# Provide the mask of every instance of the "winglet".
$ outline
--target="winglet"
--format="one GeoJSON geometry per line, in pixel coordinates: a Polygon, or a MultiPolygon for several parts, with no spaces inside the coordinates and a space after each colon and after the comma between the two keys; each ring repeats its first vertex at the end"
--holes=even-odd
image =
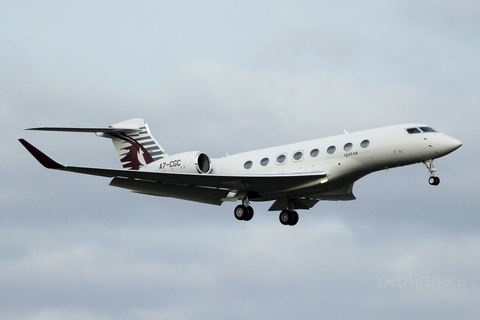
{"type": "Polygon", "coordinates": [[[42,152],[25,140],[23,139],[19,139],[19,141],[36,159],[45,167],[49,169],[57,169],[64,168],[64,166],[51,158],[42,152]]]}

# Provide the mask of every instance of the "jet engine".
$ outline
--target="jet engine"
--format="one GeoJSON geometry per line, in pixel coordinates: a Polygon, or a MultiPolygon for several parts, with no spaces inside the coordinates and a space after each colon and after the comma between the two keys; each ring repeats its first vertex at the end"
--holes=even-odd
{"type": "Polygon", "coordinates": [[[210,173],[211,169],[211,163],[210,159],[207,154],[201,152],[193,151],[179,154],[171,155],[161,159],[149,165],[150,169],[152,165],[156,166],[159,171],[164,172],[194,173],[206,174],[210,173]]]}

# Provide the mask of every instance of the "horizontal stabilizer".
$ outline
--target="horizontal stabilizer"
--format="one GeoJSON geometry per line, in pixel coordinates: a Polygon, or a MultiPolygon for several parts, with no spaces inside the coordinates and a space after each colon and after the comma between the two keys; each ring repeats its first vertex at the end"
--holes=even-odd
{"type": "Polygon", "coordinates": [[[97,133],[111,133],[109,134],[118,133],[132,133],[141,131],[141,129],[137,128],[115,128],[111,127],[107,128],[85,128],[65,127],[38,127],[34,128],[29,128],[25,130],[47,131],[73,132],[97,133]]]}
{"type": "Polygon", "coordinates": [[[138,170],[142,167],[148,164],[163,158],[167,155],[165,151],[156,141],[151,134],[147,124],[143,119],[131,119],[105,127],[92,127],[88,128],[70,127],[38,127],[26,129],[27,130],[63,132],[95,133],[97,136],[111,139],[118,154],[123,167],[132,170],[138,170]]]}

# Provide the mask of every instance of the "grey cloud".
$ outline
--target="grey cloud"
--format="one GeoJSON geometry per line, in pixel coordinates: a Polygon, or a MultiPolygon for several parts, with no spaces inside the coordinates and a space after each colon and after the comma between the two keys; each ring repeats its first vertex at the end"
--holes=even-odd
{"type": "Polygon", "coordinates": [[[108,3],[92,7],[64,5],[44,10],[42,3],[27,10],[20,4],[7,4],[1,12],[0,43],[6,44],[0,54],[0,115],[2,119],[0,189],[0,316],[15,319],[100,319],[325,318],[356,319],[453,318],[477,319],[478,315],[478,230],[477,163],[478,73],[476,33],[462,31],[476,23],[467,16],[465,24],[459,20],[468,11],[475,13],[477,6],[463,1],[450,22],[441,18],[453,4],[431,9],[428,1],[409,6],[370,2],[366,5],[347,1],[339,3],[263,3],[258,11],[227,5],[203,7],[129,5],[121,3],[112,11],[108,3]],[[372,174],[355,184],[356,202],[320,202],[313,210],[302,212],[296,228],[280,226],[277,213],[267,212],[269,203],[255,203],[256,217],[248,223],[240,223],[233,218],[233,204],[227,203],[220,207],[139,195],[108,187],[108,179],[50,171],[40,166],[16,140],[23,136],[57,160],[74,165],[116,167],[120,165],[110,141],[90,135],[22,131],[26,127],[50,125],[103,126],[134,117],[146,118],[157,140],[171,153],[198,149],[215,156],[336,134],[409,121],[425,122],[463,141],[464,147],[435,163],[443,183],[435,189],[427,185],[428,174],[421,164],[372,174]],[[397,279],[431,277],[466,278],[464,287],[399,284],[397,279]],[[379,278],[394,278],[393,285],[379,284],[379,278]],[[196,21],[174,16],[185,11],[196,21]]]}

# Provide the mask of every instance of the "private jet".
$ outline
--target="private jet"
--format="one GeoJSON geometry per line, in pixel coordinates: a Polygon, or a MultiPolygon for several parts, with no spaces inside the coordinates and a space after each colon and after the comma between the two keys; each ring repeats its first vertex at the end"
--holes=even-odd
{"type": "Polygon", "coordinates": [[[274,201],[268,211],[280,211],[279,220],[284,225],[295,226],[299,219],[298,210],[311,208],[321,200],[343,201],[356,199],[353,193],[353,185],[359,179],[376,171],[420,163],[424,164],[430,175],[428,182],[435,187],[440,183],[433,161],[454,151],[462,145],[460,141],[439,132],[424,124],[413,123],[396,125],[349,133],[323,138],[213,158],[201,151],[193,151],[170,155],[157,143],[144,119],[132,119],[102,128],[47,127],[30,128],[26,130],[94,133],[100,137],[111,139],[124,169],[114,169],[68,166],[54,160],[22,138],[18,140],[45,168],[113,178],[109,185],[143,194],[175,198],[220,206],[224,202],[241,202],[234,210],[235,219],[246,221],[251,220],[255,214],[250,202],[261,201],[274,201]]]}

